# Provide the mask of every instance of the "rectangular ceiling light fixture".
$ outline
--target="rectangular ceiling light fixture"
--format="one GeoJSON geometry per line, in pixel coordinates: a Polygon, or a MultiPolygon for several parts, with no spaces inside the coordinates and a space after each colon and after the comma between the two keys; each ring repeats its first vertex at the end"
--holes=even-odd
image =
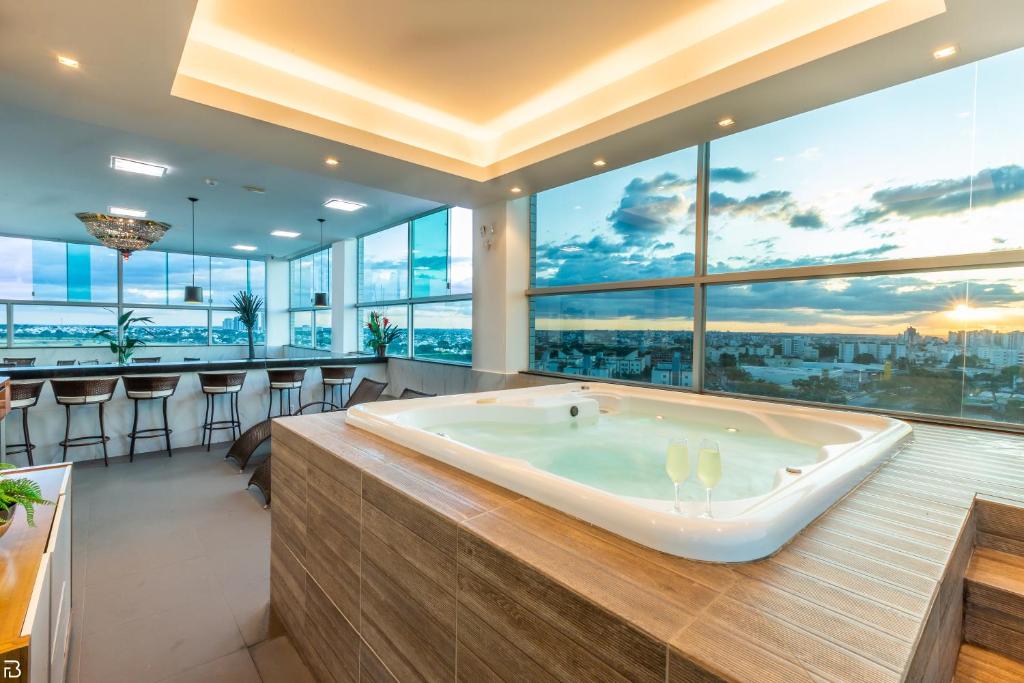
{"type": "Polygon", "coordinates": [[[349,212],[353,212],[365,207],[365,204],[355,202],[338,198],[333,198],[324,203],[324,207],[349,212]]]}
{"type": "Polygon", "coordinates": [[[274,230],[270,233],[272,236],[286,238],[295,238],[299,237],[301,233],[292,231],[277,229],[279,230],[274,230]]]}
{"type": "Polygon", "coordinates": [[[241,251],[256,251],[257,247],[249,245],[237,244],[233,245],[233,249],[241,251]]]}
{"type": "Polygon", "coordinates": [[[120,207],[114,206],[109,206],[109,213],[115,215],[143,219],[147,217],[148,212],[145,210],[120,207]]]}
{"type": "Polygon", "coordinates": [[[117,156],[111,156],[111,167],[115,170],[158,177],[164,176],[167,171],[167,167],[156,164],[138,161],[117,156]]]}

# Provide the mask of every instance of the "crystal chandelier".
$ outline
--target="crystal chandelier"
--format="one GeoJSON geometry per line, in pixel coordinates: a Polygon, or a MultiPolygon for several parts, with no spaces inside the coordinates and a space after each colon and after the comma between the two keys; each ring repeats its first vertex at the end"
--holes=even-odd
{"type": "Polygon", "coordinates": [[[167,223],[151,220],[117,216],[91,212],[76,213],[76,217],[85,224],[87,232],[104,245],[118,251],[126,261],[132,252],[146,249],[162,238],[171,226],[167,223]]]}

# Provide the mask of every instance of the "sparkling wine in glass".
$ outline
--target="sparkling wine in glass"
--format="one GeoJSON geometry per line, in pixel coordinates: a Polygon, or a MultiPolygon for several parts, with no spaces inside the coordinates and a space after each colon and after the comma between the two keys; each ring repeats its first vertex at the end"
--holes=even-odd
{"type": "Polygon", "coordinates": [[[711,518],[711,491],[720,482],[722,474],[721,465],[721,456],[717,442],[707,439],[703,439],[699,447],[697,477],[706,490],[706,508],[703,517],[711,518]]]}
{"type": "Polygon", "coordinates": [[[690,477],[689,447],[686,438],[670,440],[667,450],[665,469],[674,486],[674,508],[676,512],[681,512],[680,503],[680,486],[690,477]]]}

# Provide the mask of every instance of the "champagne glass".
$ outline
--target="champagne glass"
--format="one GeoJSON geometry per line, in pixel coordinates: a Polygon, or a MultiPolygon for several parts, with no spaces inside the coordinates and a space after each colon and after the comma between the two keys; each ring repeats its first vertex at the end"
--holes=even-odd
{"type": "Polygon", "coordinates": [[[690,477],[689,449],[688,442],[685,438],[671,439],[668,445],[665,466],[666,472],[672,481],[674,488],[674,508],[675,512],[681,512],[680,503],[680,486],[690,477]]]}
{"type": "Polygon", "coordinates": [[[702,517],[711,518],[711,491],[720,481],[722,476],[720,451],[717,442],[707,439],[702,439],[699,448],[697,477],[706,490],[706,509],[702,517]]]}

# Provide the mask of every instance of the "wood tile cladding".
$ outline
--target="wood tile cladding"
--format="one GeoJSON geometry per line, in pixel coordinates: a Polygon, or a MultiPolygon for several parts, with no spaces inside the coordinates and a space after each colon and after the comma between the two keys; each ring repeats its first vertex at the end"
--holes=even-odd
{"type": "Polygon", "coordinates": [[[739,565],[698,563],[650,550],[380,438],[345,425],[339,413],[276,420],[273,428],[272,605],[319,680],[542,681],[861,681],[870,682],[950,680],[960,640],[963,576],[975,538],[971,510],[977,493],[1024,501],[1024,472],[1018,464],[1024,445],[1020,437],[933,426],[916,425],[914,442],[770,559],[739,565]]]}

